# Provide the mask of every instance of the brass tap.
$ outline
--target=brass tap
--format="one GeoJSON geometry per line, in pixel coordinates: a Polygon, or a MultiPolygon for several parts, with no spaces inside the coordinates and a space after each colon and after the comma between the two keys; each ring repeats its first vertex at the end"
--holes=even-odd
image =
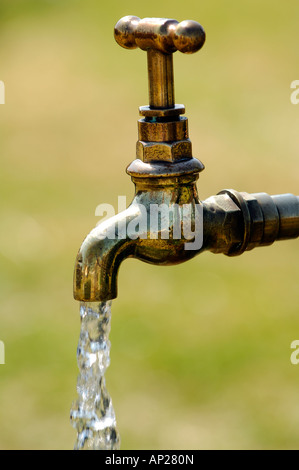
{"type": "Polygon", "coordinates": [[[173,73],[173,53],[177,50],[187,54],[197,52],[205,43],[205,31],[197,22],[188,20],[180,23],[173,19],[150,18],[141,19],[134,16],[125,16],[115,25],[114,35],[118,44],[127,49],[139,48],[147,52],[149,87],[149,105],[140,107],[139,112],[142,117],[138,122],[138,139],[136,147],[136,158],[126,169],[135,185],[135,196],[129,207],[121,213],[93,229],[83,242],[76,259],[74,282],[74,298],[81,301],[104,301],[117,297],[117,277],[119,266],[125,258],[132,257],[157,265],[174,265],[185,261],[204,251],[235,256],[259,246],[267,246],[278,240],[297,238],[299,234],[299,197],[289,194],[270,196],[265,193],[251,194],[230,190],[224,190],[204,201],[200,201],[197,193],[196,182],[205,165],[192,156],[192,147],[188,132],[188,119],[182,116],[186,110],[183,105],[175,104],[173,73]],[[169,208],[166,229],[161,219],[154,234],[151,222],[152,207],[169,208]],[[182,228],[187,221],[192,236],[186,236],[182,228]],[[136,224],[144,228],[136,233],[136,224]],[[197,238],[201,243],[195,243],[197,238]]]}

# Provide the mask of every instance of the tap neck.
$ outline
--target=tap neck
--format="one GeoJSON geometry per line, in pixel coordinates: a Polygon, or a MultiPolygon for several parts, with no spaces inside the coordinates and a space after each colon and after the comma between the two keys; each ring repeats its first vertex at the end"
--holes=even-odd
{"type": "Polygon", "coordinates": [[[198,174],[197,174],[183,176],[170,178],[132,178],[133,182],[135,185],[135,197],[134,201],[140,204],[147,206],[154,204],[166,204],[171,207],[174,204],[180,205],[193,203],[193,201],[198,202],[198,196],[196,182],[198,178],[198,174]]]}

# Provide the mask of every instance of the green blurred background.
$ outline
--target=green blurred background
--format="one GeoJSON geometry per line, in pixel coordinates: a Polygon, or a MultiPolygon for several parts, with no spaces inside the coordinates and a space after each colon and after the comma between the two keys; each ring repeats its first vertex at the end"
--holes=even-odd
{"type": "MultiPolygon", "coordinates": [[[[126,195],[129,203],[133,195],[133,186],[124,169],[134,158],[139,105],[148,104],[145,54],[139,50],[125,51],[113,39],[113,25],[124,15],[153,16],[198,20],[206,29],[207,41],[202,51],[190,56],[175,54],[175,76],[176,102],[185,104],[194,154],[207,165],[198,185],[200,198],[204,199],[224,188],[273,194],[288,192],[299,194],[299,107],[290,103],[290,83],[298,78],[299,1],[242,0],[161,1],[35,0],[0,0],[0,79],[6,84],[6,104],[0,107],[1,205],[0,258],[0,339],[5,343],[6,365],[0,365],[0,449],[72,449],[76,434],[69,422],[69,410],[76,393],[76,350],[80,326],[78,304],[72,299],[72,279],[75,256],[83,239],[98,220],[94,215],[96,206],[104,202],[117,206],[117,195],[126,195]]],[[[299,337],[299,241],[286,241],[233,258],[207,253],[179,267],[160,268],[129,259],[122,265],[119,277],[119,296],[112,306],[111,365],[107,373],[107,386],[112,397],[124,449],[299,449],[299,367],[290,363],[290,343],[299,337]]]]}

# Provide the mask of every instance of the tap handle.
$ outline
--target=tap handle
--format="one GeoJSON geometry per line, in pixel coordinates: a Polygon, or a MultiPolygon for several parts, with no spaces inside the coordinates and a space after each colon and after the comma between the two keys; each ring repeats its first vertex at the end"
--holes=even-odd
{"type": "Polygon", "coordinates": [[[205,32],[200,24],[191,20],[185,20],[180,23],[174,19],[154,18],[149,18],[141,19],[135,16],[125,16],[116,23],[114,31],[114,36],[118,44],[127,49],[134,49],[138,47],[147,52],[149,85],[149,107],[140,107],[140,114],[148,117],[184,114],[184,106],[180,105],[175,105],[174,94],[173,61],[173,53],[178,50],[184,53],[193,53],[199,50],[203,45],[205,41],[205,32]]]}
{"type": "Polygon", "coordinates": [[[205,34],[204,30],[200,24],[191,20],[185,20],[180,23],[174,19],[156,18],[147,18],[141,19],[135,16],[125,16],[119,20],[115,26],[114,33],[115,38],[118,44],[123,47],[129,49],[133,49],[138,47],[143,50],[154,49],[167,54],[171,54],[178,50],[183,53],[193,53],[198,51],[203,45],[205,41],[205,34]]]}

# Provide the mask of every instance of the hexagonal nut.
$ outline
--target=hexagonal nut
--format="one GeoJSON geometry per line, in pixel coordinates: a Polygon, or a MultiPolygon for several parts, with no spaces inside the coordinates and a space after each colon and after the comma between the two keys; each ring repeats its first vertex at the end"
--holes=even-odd
{"type": "Polygon", "coordinates": [[[186,138],[186,140],[170,142],[150,142],[138,141],[136,148],[136,157],[141,160],[145,162],[158,161],[165,161],[174,162],[182,159],[183,158],[192,158],[192,144],[190,140],[186,138]]]}

